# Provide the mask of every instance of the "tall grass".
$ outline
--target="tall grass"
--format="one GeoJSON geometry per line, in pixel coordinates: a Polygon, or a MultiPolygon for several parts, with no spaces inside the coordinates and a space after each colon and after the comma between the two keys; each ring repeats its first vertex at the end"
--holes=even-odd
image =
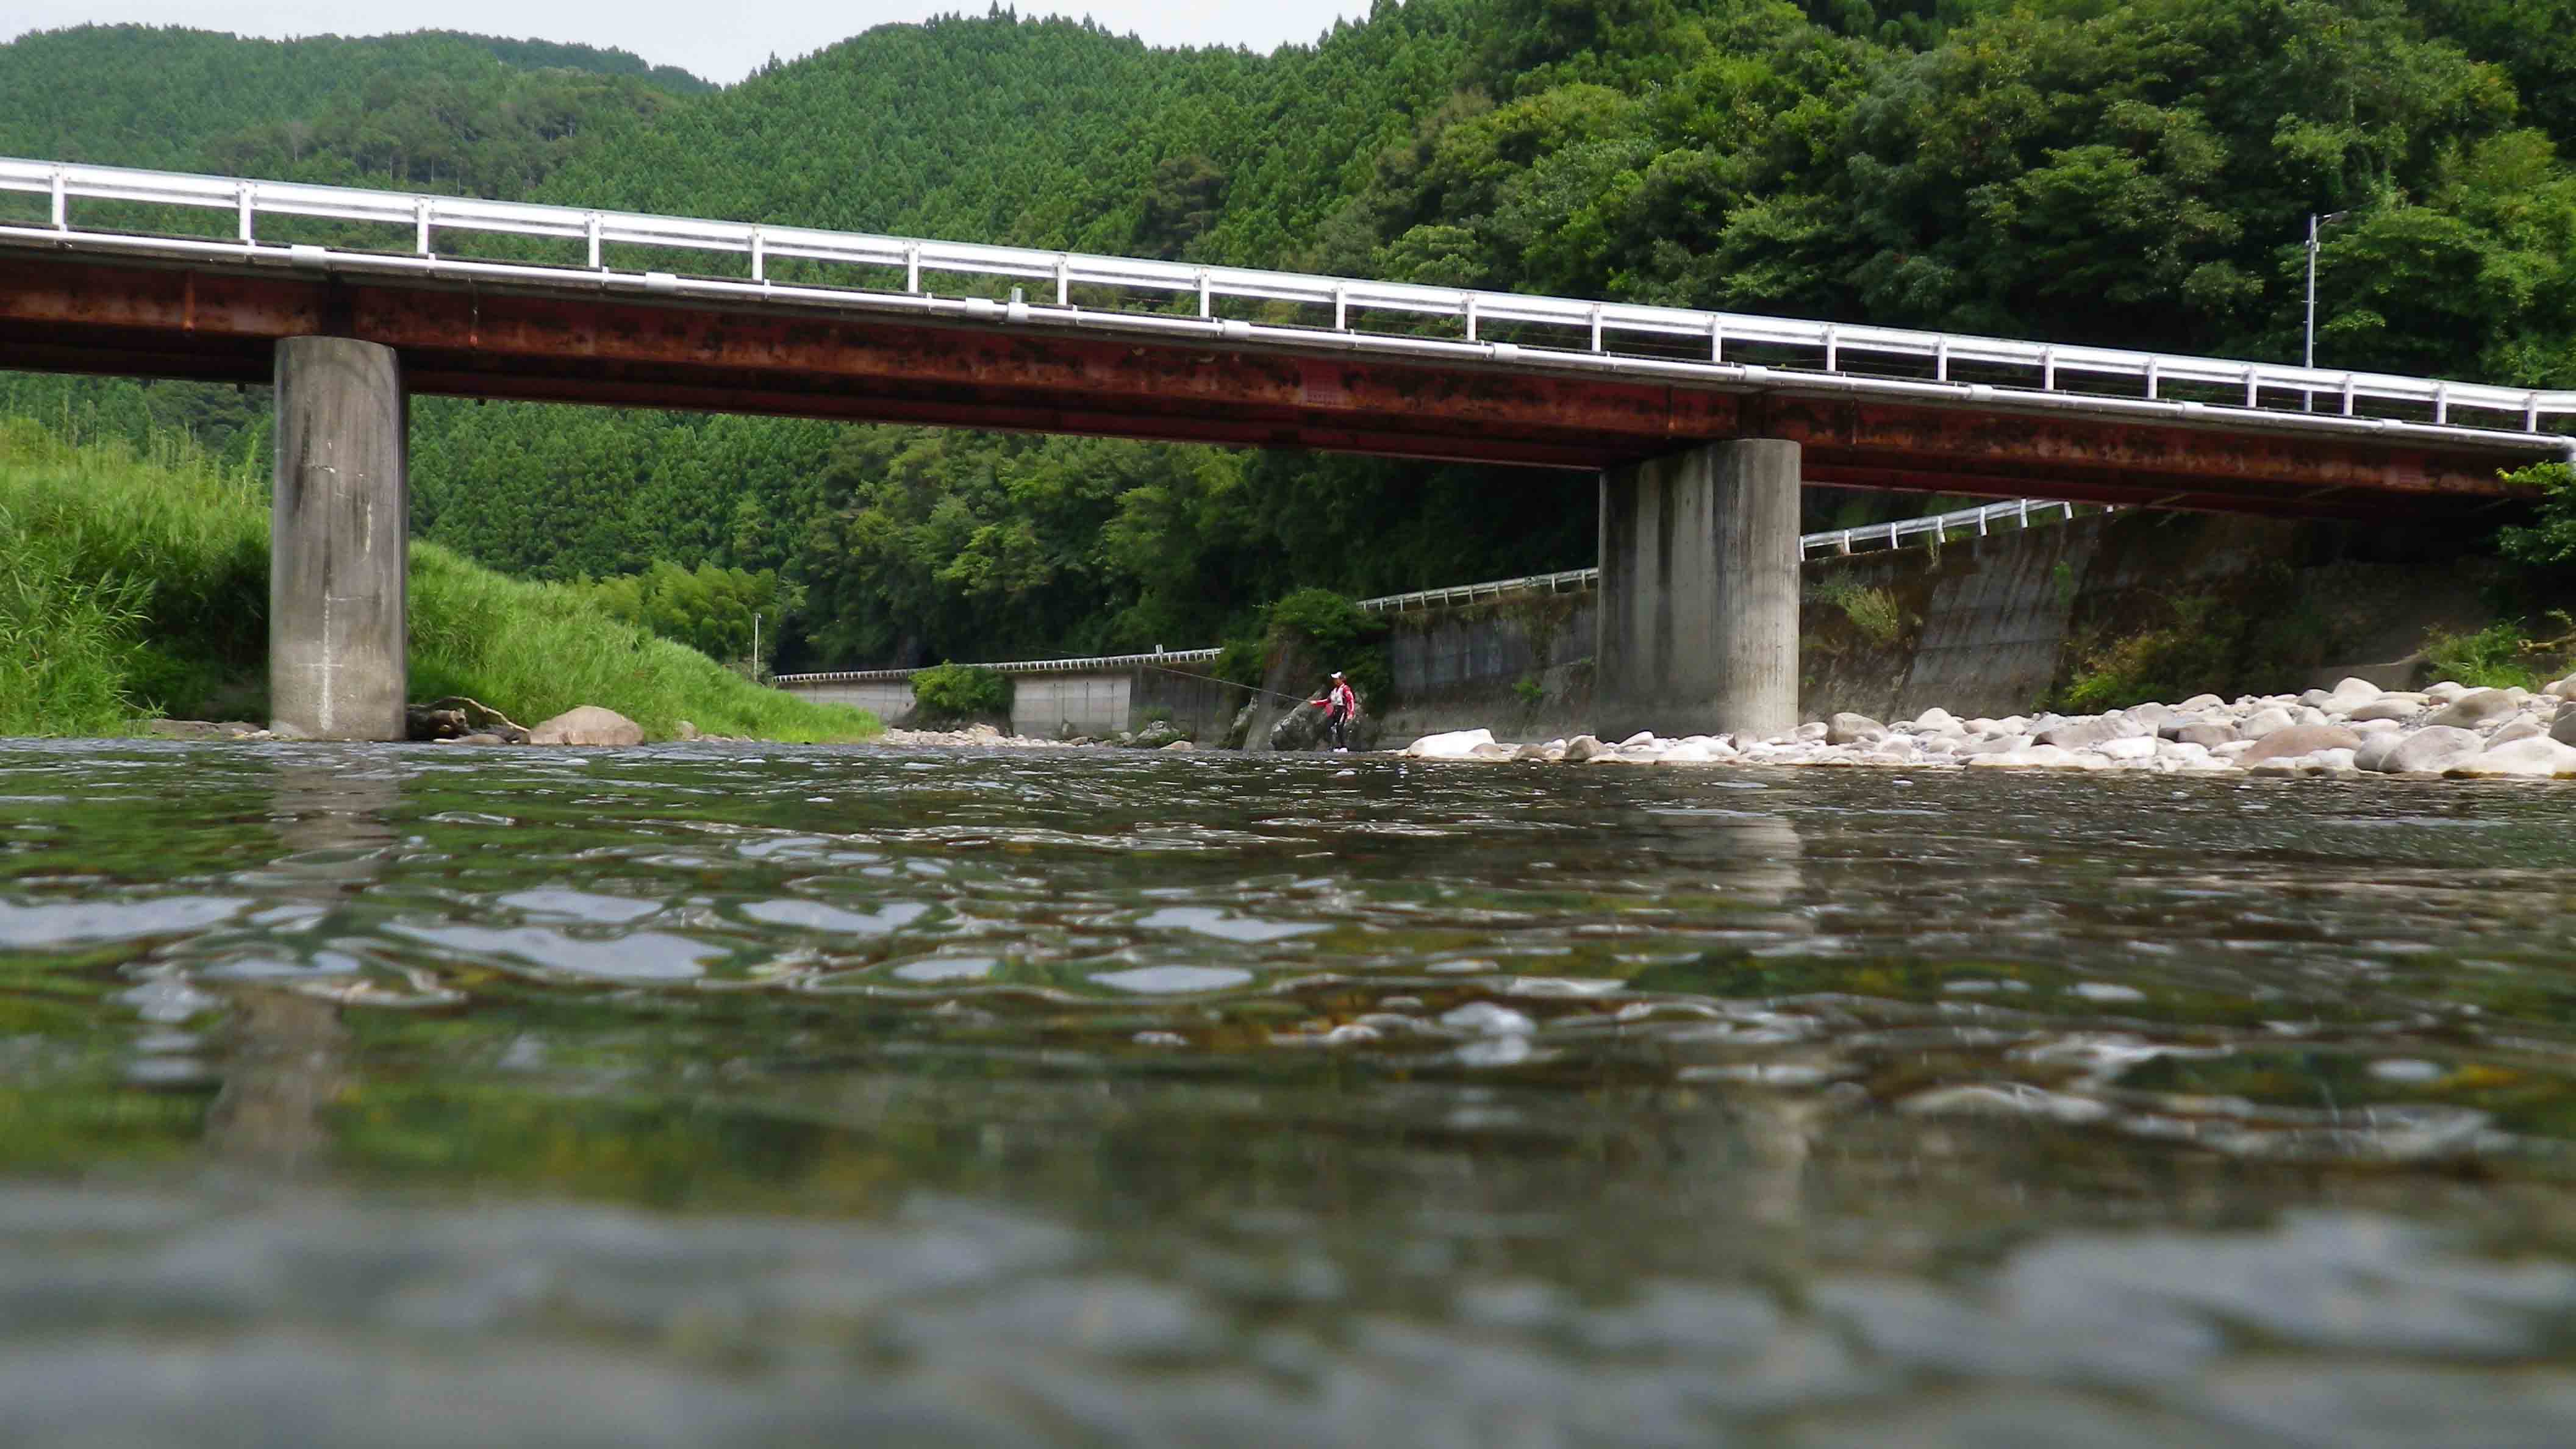
{"type": "MultiPolygon", "coordinates": [[[[183,439],[157,439],[150,447],[65,441],[24,420],[0,420],[0,733],[116,734],[158,714],[264,718],[269,534],[267,490],[258,476],[214,465],[183,439]]],[[[409,608],[412,697],[467,694],[528,724],[586,702],[626,713],[654,737],[669,737],[683,718],[708,732],[804,741],[865,738],[880,726],[863,712],[814,704],[753,684],[694,651],[609,618],[571,588],[509,580],[432,544],[412,547],[409,608]]]]}
{"type": "MultiPolygon", "coordinates": [[[[133,710],[124,686],[133,628],[141,616],[133,584],[81,576],[64,550],[46,547],[39,533],[33,546],[11,550],[0,562],[0,734],[121,732],[133,710]]],[[[14,540],[26,534],[14,517],[0,511],[0,536],[14,540]]]]}
{"type": "Polygon", "coordinates": [[[879,732],[875,718],[847,707],[819,705],[751,682],[693,649],[608,617],[584,589],[507,579],[435,544],[416,544],[411,551],[410,627],[412,695],[420,699],[461,693],[530,724],[584,703],[607,706],[635,720],[650,737],[670,737],[682,719],[709,733],[803,742],[854,740],[879,732]]]}

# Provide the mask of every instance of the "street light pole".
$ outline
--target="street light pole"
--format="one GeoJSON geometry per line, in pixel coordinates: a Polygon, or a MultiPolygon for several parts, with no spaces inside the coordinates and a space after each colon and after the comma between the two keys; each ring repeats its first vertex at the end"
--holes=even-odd
{"type": "MultiPolygon", "coordinates": [[[[2310,214],[2306,248],[2306,284],[2303,368],[2312,370],[2314,366],[2315,312],[2316,308],[2316,271],[2320,246],[2319,237],[2322,226],[2341,220],[2350,213],[2339,211],[2325,215],[2310,214]]],[[[2307,410],[2313,411],[2313,390],[2303,389],[2303,401],[2307,410]]]]}

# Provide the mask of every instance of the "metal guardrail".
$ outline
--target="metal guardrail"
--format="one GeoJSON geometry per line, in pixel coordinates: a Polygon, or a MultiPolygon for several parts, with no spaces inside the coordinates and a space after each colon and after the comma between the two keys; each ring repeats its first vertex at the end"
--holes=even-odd
{"type": "MultiPolygon", "coordinates": [[[[976,663],[972,667],[1008,674],[1073,673],[1091,670],[1213,661],[1222,652],[1221,648],[1206,648],[1061,659],[976,663]]],[[[912,667],[772,676],[775,684],[834,684],[903,681],[920,671],[912,667]]]]}
{"type": "MultiPolygon", "coordinates": [[[[1936,544],[1953,533],[1973,527],[1977,536],[1987,536],[1995,522],[2008,519],[2027,529],[2037,514],[2060,509],[2063,521],[2073,521],[2077,505],[2072,502],[2026,498],[1879,524],[1802,535],[1801,560],[1815,555],[1820,549],[1842,554],[1852,553],[1857,545],[1881,543],[1890,548],[1899,547],[1909,537],[1929,535],[1936,544]]],[[[2117,512],[2116,506],[2103,505],[2101,512],[2117,512]]]]}
{"type": "Polygon", "coordinates": [[[1597,566],[1518,578],[1423,590],[1356,601],[1357,607],[1366,612],[1401,612],[1419,608],[1450,607],[1473,602],[1533,592],[1545,593],[1578,592],[1598,587],[1599,573],[1597,566]]]}
{"type": "MultiPolygon", "coordinates": [[[[1935,542],[1972,528],[1977,536],[1986,536],[1997,521],[2010,520],[2025,528],[2054,511],[2067,521],[2076,516],[2073,502],[2020,499],[1926,516],[1801,535],[1800,554],[1802,562],[1819,554],[1846,554],[1874,545],[1901,547],[1906,539],[1929,536],[1935,542]]],[[[1455,606],[1527,593],[1578,592],[1598,587],[1599,569],[1589,568],[1418,591],[1357,601],[1361,610],[1380,613],[1455,606]]]]}
{"type": "Polygon", "coordinates": [[[44,225],[0,225],[0,241],[390,276],[576,285],[750,305],[787,304],[1167,335],[1191,340],[1359,351],[1416,359],[1823,395],[1852,394],[1939,404],[2047,408],[2289,431],[2337,431],[2491,444],[2539,441],[2568,454],[2576,445],[2544,427],[2576,415],[2576,393],[1669,307],[1568,299],[780,226],[0,157],[0,190],[46,198],[44,225]],[[134,203],[229,214],[230,241],[77,229],[74,202],[134,203]],[[406,235],[407,252],[262,243],[258,224],[266,217],[322,218],[395,227],[406,235]],[[463,259],[436,248],[477,233],[581,242],[585,266],[463,259]],[[610,268],[608,247],[745,256],[749,280],[610,268]],[[902,290],[773,280],[769,264],[782,258],[859,267],[902,290]],[[946,274],[1051,288],[1051,301],[934,296],[925,283],[946,274]],[[1196,299],[1195,316],[1076,305],[1075,288],[1170,299],[1196,299]],[[1296,310],[1297,324],[1220,317],[1219,303],[1281,304],[1296,310]],[[1456,338],[1367,328],[1365,320],[1453,319],[1456,338]],[[1495,327],[1542,328],[1545,341],[1493,339],[1495,327]]]}

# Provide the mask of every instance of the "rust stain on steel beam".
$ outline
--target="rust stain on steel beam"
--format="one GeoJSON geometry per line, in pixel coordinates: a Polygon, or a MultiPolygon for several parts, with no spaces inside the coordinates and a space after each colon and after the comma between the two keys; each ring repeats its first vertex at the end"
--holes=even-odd
{"type": "Polygon", "coordinates": [[[2101,421],[2034,414],[1994,413],[1813,399],[1773,398],[1765,410],[1774,435],[1794,438],[1820,457],[1838,459],[1890,459],[1936,467],[1946,460],[1983,460],[2071,474],[2150,473],[2210,480],[2274,481],[2311,487],[2360,486],[2404,492],[2490,494],[2501,492],[2492,458],[2440,454],[2421,446],[2383,445],[2284,433],[2215,430],[2146,422],[2101,421]]]}
{"type": "Polygon", "coordinates": [[[919,422],[1010,431],[1053,431],[1251,446],[1305,447],[1398,456],[1593,470],[1605,462],[1598,439],[1564,441],[1437,426],[1403,428],[1399,420],[1325,419],[1260,409],[1138,409],[1122,403],[1108,405],[957,388],[886,387],[817,390],[790,386],[710,386],[652,371],[619,367],[604,377],[503,373],[430,355],[406,365],[414,390],[688,409],[716,409],[879,422],[919,422]]]}
{"type": "Polygon", "coordinates": [[[855,391],[817,392],[635,381],[602,384],[547,375],[461,371],[434,362],[406,368],[406,382],[415,392],[566,403],[740,412],[876,423],[910,423],[1015,432],[1064,433],[1252,447],[1290,447],[1455,462],[1592,471],[1602,466],[1598,449],[1511,439],[1380,430],[1285,420],[1205,417],[1177,413],[1141,414],[1022,404],[1011,406],[855,391]]]}
{"type": "MultiPolygon", "coordinates": [[[[1926,486],[1917,480],[1948,479],[1961,485],[1954,491],[1988,493],[1998,496],[2093,497],[2144,502],[2173,491],[2206,492],[2214,489],[2249,498],[2274,498],[2287,501],[2340,497],[2340,491],[2314,489],[2298,483],[2163,470],[2084,470],[2020,464],[2010,459],[1904,458],[1848,457],[1810,454],[1805,467],[1808,476],[1858,481],[1863,486],[1895,488],[1926,486]]],[[[2427,496],[2389,490],[2372,495],[2403,507],[2423,506],[2427,496]]]]}
{"type": "MultiPolygon", "coordinates": [[[[1801,442],[1818,481],[1867,477],[1920,491],[2056,490],[2073,496],[2130,499],[2176,493],[2251,508],[2280,506],[2287,494],[2339,488],[2398,504],[2505,497],[2492,453],[2105,419],[1728,392],[1648,383],[1110,338],[988,324],[732,310],[680,301],[434,284],[359,283],[280,268],[108,265],[19,250],[0,263],[0,339],[25,339],[27,365],[198,377],[243,377],[277,337],[336,330],[396,347],[458,394],[705,408],[1333,448],[1564,467],[1606,466],[1728,436],[1777,436],[1801,442]]],[[[2318,514],[2353,506],[2341,498],[2312,500],[2318,514]]]]}
{"type": "Polygon", "coordinates": [[[0,270],[0,316],[14,322],[180,334],[194,333],[271,339],[315,331],[320,321],[319,296],[310,284],[287,279],[138,267],[67,266],[59,269],[29,265],[14,259],[0,270]]]}
{"type": "Polygon", "coordinates": [[[2362,521],[2423,517],[2427,506],[2422,498],[2394,493],[2314,501],[2291,494],[2189,480],[2130,478],[2117,483],[2064,476],[2037,478],[1942,470],[1902,470],[1825,464],[1807,467],[1804,480],[1813,485],[1952,494],[2001,500],[2028,497],[2136,507],[2362,521]]]}
{"type": "Polygon", "coordinates": [[[1010,386],[1007,382],[967,383],[915,377],[855,381],[810,373],[697,368],[669,362],[586,361],[405,349],[411,372],[430,367],[455,380],[448,385],[461,392],[494,392],[519,389],[501,378],[544,378],[551,393],[568,399],[626,397],[654,390],[693,390],[721,407],[726,390],[811,397],[818,410],[838,415],[850,412],[849,398],[919,402],[984,410],[991,416],[1067,407],[1146,420],[1171,417],[1201,418],[1238,426],[1320,426],[1476,440],[1486,444],[1509,440],[1579,455],[1597,465],[1615,454],[1613,442],[1590,430],[1537,425],[1508,428],[1461,419],[1353,413],[1335,415],[1269,402],[1244,399],[1040,391],[1010,386]]]}
{"type": "Polygon", "coordinates": [[[452,293],[380,287],[361,289],[354,317],[356,335],[402,347],[684,366],[740,374],[780,371],[864,381],[894,380],[1008,387],[1045,393],[1264,405],[1357,417],[1434,417],[1462,423],[1544,426],[1646,438],[1670,437],[1675,413],[1669,389],[1654,386],[1589,384],[1536,376],[1377,365],[1070,336],[1039,336],[957,327],[802,317],[746,318],[650,304],[479,293],[473,337],[466,336],[452,293]]]}

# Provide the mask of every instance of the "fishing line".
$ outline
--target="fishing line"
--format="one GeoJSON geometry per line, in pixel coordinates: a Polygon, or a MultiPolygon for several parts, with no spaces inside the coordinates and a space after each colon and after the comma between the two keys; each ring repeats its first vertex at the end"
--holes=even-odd
{"type": "Polygon", "coordinates": [[[1219,684],[1228,687],[1241,689],[1282,699],[1292,699],[1302,704],[1313,702],[1308,696],[1285,693],[1254,685],[1242,684],[1207,674],[1180,670],[1156,664],[1141,663],[1136,666],[1186,678],[1219,684]]]}

